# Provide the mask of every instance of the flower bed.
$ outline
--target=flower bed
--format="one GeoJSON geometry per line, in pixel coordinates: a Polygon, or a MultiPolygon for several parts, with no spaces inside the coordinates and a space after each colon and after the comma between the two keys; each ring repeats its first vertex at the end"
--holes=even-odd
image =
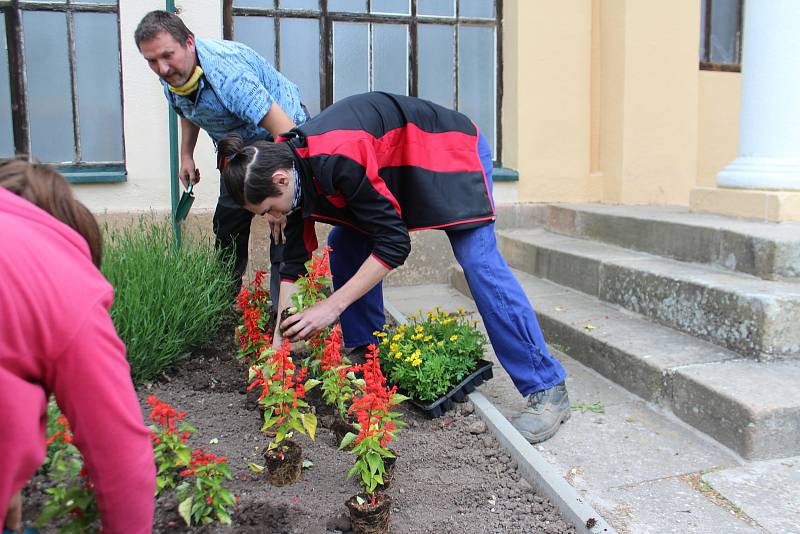
{"type": "MultiPolygon", "coordinates": [[[[205,355],[196,355],[159,384],[151,384],[139,395],[151,426],[159,477],[154,532],[319,532],[323,531],[365,533],[406,532],[526,532],[570,532],[548,504],[533,493],[466,402],[432,423],[401,404],[408,399],[386,383],[377,346],[370,346],[365,363],[352,366],[343,352],[339,326],[323,330],[307,343],[308,354],[292,354],[289,342],[273,348],[268,298],[259,273],[253,285],[239,295],[235,346],[226,333],[234,329],[229,324],[205,355]],[[337,426],[344,426],[346,434],[335,436],[337,426]],[[317,396],[306,394],[317,387],[317,396]]],[[[422,324],[415,324],[405,340],[405,327],[399,326],[393,341],[426,342],[393,370],[408,368],[419,380],[443,364],[456,369],[432,374],[439,388],[448,388],[443,379],[462,380],[461,387],[473,387],[491,368],[466,376],[485,340],[461,313],[455,317],[437,310],[422,324]],[[438,359],[437,349],[447,357],[438,359]]],[[[324,296],[327,262],[308,262],[309,277],[293,299],[297,312],[324,296]]],[[[56,421],[53,437],[70,447],[65,421],[56,421]]],[[[41,498],[34,492],[26,503],[26,518],[41,498]]],[[[410,390],[426,392],[406,382],[410,390]]],[[[399,350],[384,342],[394,353],[399,350]]]]}
{"type": "MultiPolygon", "coordinates": [[[[315,441],[303,440],[304,458],[314,464],[303,470],[300,480],[291,486],[275,487],[270,485],[265,473],[255,474],[247,468],[248,463],[261,463],[266,438],[258,432],[260,424],[255,406],[248,406],[241,382],[244,367],[234,360],[232,343],[228,350],[177,371],[172,382],[163,382],[154,386],[151,393],[189,413],[192,424],[199,429],[190,439],[190,445],[210,447],[228,459],[233,477],[229,487],[239,498],[239,504],[232,516],[233,530],[217,526],[207,527],[201,532],[344,532],[348,522],[345,501],[360,490],[358,482],[344,475],[353,464],[353,456],[336,448],[331,430],[320,424],[315,441]],[[197,368],[211,370],[201,382],[193,372],[197,368]]],[[[571,532],[552,506],[534,492],[520,477],[513,463],[466,403],[457,407],[437,420],[429,420],[413,409],[401,409],[408,423],[393,447],[400,457],[389,493],[392,498],[391,533],[504,532],[571,532]]],[[[184,527],[173,502],[162,502],[157,511],[156,532],[192,532],[184,527]]]]}
{"type": "MultiPolygon", "coordinates": [[[[344,475],[353,463],[352,454],[337,450],[330,430],[320,425],[315,442],[303,441],[304,458],[314,465],[304,469],[298,482],[290,486],[274,487],[269,484],[264,473],[256,474],[248,469],[248,463],[263,463],[262,453],[267,441],[259,431],[261,425],[255,405],[248,403],[242,378],[247,369],[234,358],[238,347],[231,340],[229,323],[211,344],[196,352],[191,361],[183,363],[164,380],[138,392],[145,417],[152,409],[145,401],[151,394],[187,413],[186,420],[197,429],[187,441],[188,447],[212,449],[216,455],[227,458],[232,477],[226,484],[238,499],[238,506],[231,512],[232,527],[213,525],[192,529],[185,527],[174,497],[166,495],[158,499],[154,527],[156,533],[208,532],[265,533],[327,533],[343,532],[348,523],[345,501],[358,491],[358,483],[344,475]]],[[[428,420],[414,410],[402,409],[408,424],[394,446],[400,458],[390,493],[393,502],[390,533],[454,532],[520,533],[525,532],[561,533],[572,532],[549,503],[523,482],[509,457],[482,425],[469,404],[463,404],[436,420],[428,420]]],[[[29,527],[42,501],[40,490],[44,479],[37,477],[25,492],[25,519],[29,527]]]]}

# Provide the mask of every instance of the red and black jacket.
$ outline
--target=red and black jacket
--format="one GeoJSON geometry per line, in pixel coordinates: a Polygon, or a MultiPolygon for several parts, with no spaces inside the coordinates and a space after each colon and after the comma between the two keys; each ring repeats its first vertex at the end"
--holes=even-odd
{"type": "Polygon", "coordinates": [[[302,210],[290,216],[286,229],[287,242],[281,273],[282,279],[293,280],[305,272],[303,265],[317,244],[313,234],[313,221],[350,226],[364,233],[374,243],[373,256],[390,269],[403,264],[410,251],[409,231],[427,229],[466,229],[490,223],[495,215],[487,180],[477,151],[478,129],[465,115],[422,99],[377,92],[352,96],[336,103],[285,136],[294,153],[302,187],[302,210]]]}

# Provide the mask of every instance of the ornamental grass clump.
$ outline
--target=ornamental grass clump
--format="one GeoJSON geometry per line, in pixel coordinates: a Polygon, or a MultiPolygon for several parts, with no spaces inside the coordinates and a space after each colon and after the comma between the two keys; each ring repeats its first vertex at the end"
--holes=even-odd
{"type": "Polygon", "coordinates": [[[483,355],[486,336],[476,328],[477,322],[469,319],[469,315],[461,307],[454,313],[445,312],[438,307],[434,310],[428,311],[424,320],[416,315],[412,315],[410,323],[391,328],[385,325],[383,331],[374,333],[380,340],[380,360],[389,382],[417,401],[432,401],[444,395],[474,370],[483,355]]]}
{"type": "Polygon", "coordinates": [[[125,342],[133,379],[137,382],[152,380],[161,374],[196,347],[208,341],[216,334],[229,301],[230,281],[229,270],[208,240],[185,240],[180,248],[175,245],[170,223],[142,216],[137,224],[120,229],[106,230],[104,257],[102,272],[115,289],[115,300],[111,310],[111,317],[121,339],[125,342]]]}

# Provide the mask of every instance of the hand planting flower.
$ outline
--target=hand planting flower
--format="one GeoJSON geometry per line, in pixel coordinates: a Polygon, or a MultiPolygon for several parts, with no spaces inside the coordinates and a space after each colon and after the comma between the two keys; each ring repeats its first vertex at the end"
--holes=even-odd
{"type": "MultiPolygon", "coordinates": [[[[293,320],[285,325],[284,320],[293,315],[301,313],[313,307],[318,303],[326,298],[330,291],[332,284],[329,261],[330,247],[323,247],[321,255],[313,257],[305,264],[307,274],[298,278],[294,283],[295,289],[291,296],[292,306],[286,309],[281,315],[281,332],[292,326],[293,320]]],[[[329,332],[329,328],[322,328],[319,332],[314,332],[308,337],[307,342],[312,351],[310,362],[316,362],[321,355],[320,351],[324,340],[329,332]]],[[[326,326],[333,321],[322,320],[326,326]]],[[[316,365],[311,370],[316,373],[316,365]]],[[[314,310],[319,311],[319,306],[314,310]]]]}
{"type": "Polygon", "coordinates": [[[166,488],[176,487],[179,468],[187,466],[191,459],[191,450],[185,443],[195,429],[190,425],[181,421],[186,417],[186,412],[179,412],[171,406],[158,400],[155,395],[150,395],[146,402],[153,408],[148,419],[154,423],[150,426],[157,469],[156,490],[156,496],[166,488]]]}
{"type": "Polygon", "coordinates": [[[374,345],[370,345],[366,357],[366,362],[360,367],[363,372],[365,385],[363,391],[354,397],[349,411],[357,416],[358,435],[350,433],[341,441],[340,450],[354,444],[350,452],[357,456],[357,460],[348,472],[348,477],[357,476],[363,489],[375,503],[375,492],[378,485],[384,483],[385,459],[396,457],[389,448],[389,444],[396,436],[398,429],[403,423],[400,413],[391,409],[408,398],[397,393],[397,387],[388,387],[378,361],[378,348],[374,345]]]}
{"type": "Polygon", "coordinates": [[[472,371],[483,355],[483,348],[486,342],[486,336],[477,329],[475,321],[470,321],[466,312],[461,308],[455,313],[445,312],[438,308],[427,313],[427,319],[423,320],[415,314],[411,316],[411,323],[392,329],[385,326],[382,332],[374,332],[380,339],[380,356],[389,381],[419,401],[430,401],[442,396],[472,371]]]}
{"type": "Polygon", "coordinates": [[[274,429],[276,435],[269,446],[270,450],[278,447],[282,441],[292,436],[292,432],[296,430],[302,434],[307,434],[313,441],[317,424],[316,416],[306,411],[308,406],[304,399],[306,391],[317,385],[317,381],[307,381],[307,368],[297,369],[290,356],[290,342],[284,338],[282,347],[278,350],[270,349],[263,350],[261,362],[250,367],[251,382],[247,389],[262,388],[262,392],[258,402],[265,408],[264,416],[265,420],[262,431],[274,429]]]}
{"type": "Polygon", "coordinates": [[[295,283],[297,290],[291,297],[292,303],[298,312],[309,308],[317,302],[326,298],[326,292],[330,290],[332,283],[329,260],[330,247],[323,247],[321,255],[313,257],[305,263],[305,267],[308,274],[299,278],[295,283]]]}
{"type": "Polygon", "coordinates": [[[180,474],[184,477],[194,477],[194,482],[185,481],[178,487],[179,513],[188,526],[213,523],[215,519],[221,523],[226,524],[231,523],[229,508],[235,506],[235,498],[231,491],[224,487],[223,483],[225,479],[231,479],[231,475],[225,458],[218,458],[212,453],[207,453],[202,449],[192,451],[190,463],[180,474]]]}

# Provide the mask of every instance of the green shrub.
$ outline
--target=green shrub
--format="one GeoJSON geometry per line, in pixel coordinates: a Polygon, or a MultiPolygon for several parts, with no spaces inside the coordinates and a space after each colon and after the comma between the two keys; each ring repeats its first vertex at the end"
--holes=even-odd
{"type": "Polygon", "coordinates": [[[127,347],[127,356],[135,382],[148,381],[158,376],[195,347],[209,340],[218,330],[225,310],[230,302],[230,275],[209,241],[185,239],[180,249],[174,245],[171,226],[168,221],[159,221],[152,217],[141,217],[137,224],[123,228],[105,231],[105,246],[102,272],[115,288],[115,300],[111,310],[111,316],[119,335],[127,347]]]}
{"type": "Polygon", "coordinates": [[[411,316],[411,322],[394,328],[384,327],[384,331],[375,333],[381,340],[379,344],[381,366],[389,383],[395,385],[416,400],[426,402],[433,401],[446,393],[472,372],[483,355],[483,348],[487,340],[484,334],[477,329],[475,321],[470,321],[467,313],[459,308],[456,313],[443,312],[438,308],[427,313],[427,319],[418,318],[416,314],[411,316]]]}

